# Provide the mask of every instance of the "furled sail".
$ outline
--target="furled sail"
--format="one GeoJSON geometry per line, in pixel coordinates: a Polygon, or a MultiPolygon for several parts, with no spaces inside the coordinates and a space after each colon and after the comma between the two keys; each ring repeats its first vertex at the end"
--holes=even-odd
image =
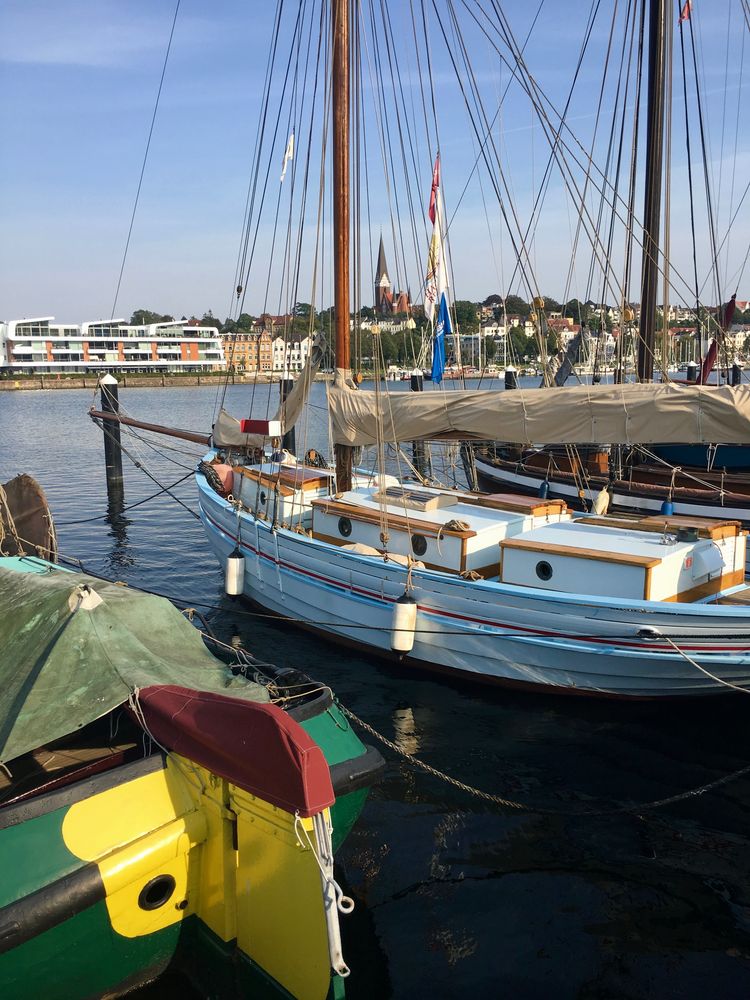
{"type": "Polygon", "coordinates": [[[750,443],[750,386],[715,386],[631,383],[611,385],[578,385],[559,389],[473,390],[390,393],[354,390],[346,386],[342,372],[338,372],[335,384],[329,389],[329,403],[334,444],[357,446],[376,445],[380,420],[383,440],[393,442],[426,439],[456,439],[508,441],[523,444],[563,443],[578,444],[605,442],[617,444],[680,443],[750,443]]]}
{"type": "MultiPolygon", "coordinates": [[[[313,381],[320,368],[323,358],[325,342],[322,334],[316,332],[311,352],[305,365],[288,396],[280,405],[272,420],[281,423],[282,434],[294,427],[301,414],[313,381]]],[[[249,448],[262,447],[267,440],[263,435],[243,433],[240,427],[240,420],[234,417],[222,408],[212,430],[212,442],[217,447],[234,447],[249,448]]]]}

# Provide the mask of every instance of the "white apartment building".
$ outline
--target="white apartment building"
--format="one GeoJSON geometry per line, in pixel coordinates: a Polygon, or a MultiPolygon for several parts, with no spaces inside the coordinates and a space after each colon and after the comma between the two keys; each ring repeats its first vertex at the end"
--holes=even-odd
{"type": "Polygon", "coordinates": [[[274,338],[272,346],[273,354],[273,372],[300,372],[305,365],[309,356],[312,342],[309,335],[299,340],[287,340],[283,337],[279,336],[274,338]]]}
{"type": "Polygon", "coordinates": [[[0,369],[20,373],[52,373],[59,372],[82,373],[104,369],[134,371],[180,370],[189,371],[223,370],[225,366],[224,352],[217,328],[193,326],[182,320],[138,326],[128,325],[123,319],[90,321],[77,325],[55,323],[52,316],[0,322],[0,369]]]}

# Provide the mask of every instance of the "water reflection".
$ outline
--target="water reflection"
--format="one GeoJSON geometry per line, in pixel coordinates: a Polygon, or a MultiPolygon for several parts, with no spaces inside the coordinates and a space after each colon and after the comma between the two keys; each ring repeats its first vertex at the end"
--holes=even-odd
{"type": "Polygon", "coordinates": [[[134,566],[136,561],[136,554],[129,540],[127,530],[131,523],[124,513],[125,503],[124,488],[122,484],[108,483],[107,513],[104,521],[109,525],[108,536],[115,540],[105,560],[105,564],[113,570],[119,570],[128,569],[134,566]]]}

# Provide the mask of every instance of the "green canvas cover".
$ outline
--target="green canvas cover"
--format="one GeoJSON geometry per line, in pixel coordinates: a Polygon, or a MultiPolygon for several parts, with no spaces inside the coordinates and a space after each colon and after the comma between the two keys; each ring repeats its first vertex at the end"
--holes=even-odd
{"type": "Polygon", "coordinates": [[[177,685],[258,702],[269,701],[265,687],[237,675],[207,650],[198,631],[168,600],[82,574],[70,572],[35,559],[0,559],[0,762],[8,762],[55,739],[59,739],[92,722],[126,701],[134,689],[155,685],[177,685]]]}

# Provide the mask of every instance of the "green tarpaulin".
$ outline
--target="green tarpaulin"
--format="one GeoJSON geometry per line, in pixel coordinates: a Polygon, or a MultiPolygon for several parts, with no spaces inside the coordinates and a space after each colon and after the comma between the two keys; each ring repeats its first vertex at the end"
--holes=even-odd
{"type": "Polygon", "coordinates": [[[201,691],[215,692],[258,702],[269,700],[265,688],[236,675],[207,650],[199,633],[169,601],[82,574],[69,572],[34,559],[0,559],[0,762],[6,762],[83,727],[127,700],[133,689],[156,685],[177,685],[201,691]]]}

